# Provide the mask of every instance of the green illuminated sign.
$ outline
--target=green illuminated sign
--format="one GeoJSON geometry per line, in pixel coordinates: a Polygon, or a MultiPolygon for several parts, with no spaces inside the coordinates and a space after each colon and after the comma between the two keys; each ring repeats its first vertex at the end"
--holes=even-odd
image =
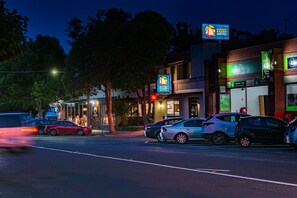
{"type": "Polygon", "coordinates": [[[220,109],[221,113],[223,111],[230,111],[231,107],[230,109],[230,94],[220,94],[220,109]]]}
{"type": "Polygon", "coordinates": [[[262,69],[262,78],[266,78],[265,79],[269,78],[269,72],[271,63],[270,58],[270,54],[272,54],[268,51],[262,51],[261,53],[262,69]]]}
{"type": "Polygon", "coordinates": [[[252,74],[256,73],[260,73],[262,71],[261,64],[260,62],[243,62],[239,63],[227,64],[227,77],[232,77],[242,75],[252,74]]]}

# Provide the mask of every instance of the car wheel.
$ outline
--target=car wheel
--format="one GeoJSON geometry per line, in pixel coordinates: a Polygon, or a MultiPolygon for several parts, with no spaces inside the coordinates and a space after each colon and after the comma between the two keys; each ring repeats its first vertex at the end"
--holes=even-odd
{"type": "Polygon", "coordinates": [[[226,138],[225,134],[221,133],[222,132],[218,132],[212,135],[212,142],[217,145],[221,145],[225,143],[226,142],[226,138]]]}
{"type": "Polygon", "coordinates": [[[38,133],[39,135],[43,135],[44,133],[44,129],[42,128],[38,128],[38,133]]]}
{"type": "Polygon", "coordinates": [[[78,131],[77,129],[77,133],[79,136],[83,136],[84,134],[83,130],[79,129],[78,131]]]}
{"type": "Polygon", "coordinates": [[[242,136],[239,140],[239,143],[241,147],[249,147],[251,144],[251,139],[249,137],[245,136],[243,138],[242,136]]]}
{"type": "Polygon", "coordinates": [[[175,139],[177,143],[182,144],[186,143],[188,140],[188,136],[187,135],[183,133],[180,133],[176,135],[175,139]]]}
{"type": "Polygon", "coordinates": [[[163,143],[161,142],[166,142],[167,140],[163,138],[160,134],[159,132],[157,135],[157,141],[163,143]]]}
{"type": "Polygon", "coordinates": [[[57,135],[57,131],[53,129],[52,128],[49,132],[50,135],[52,136],[56,136],[57,135]]]}

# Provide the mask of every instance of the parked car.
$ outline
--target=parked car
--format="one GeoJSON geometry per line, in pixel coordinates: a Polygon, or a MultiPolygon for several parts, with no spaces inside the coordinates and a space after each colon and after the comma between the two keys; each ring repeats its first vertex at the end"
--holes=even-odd
{"type": "Polygon", "coordinates": [[[37,133],[37,131],[35,127],[27,126],[26,123],[27,120],[31,119],[31,117],[29,113],[0,113],[0,147],[3,148],[19,148],[24,149],[28,148],[28,145],[32,144],[33,140],[31,136],[37,133]]]}
{"type": "Polygon", "coordinates": [[[239,144],[243,147],[248,147],[253,143],[284,143],[283,138],[286,130],[287,124],[288,123],[278,118],[267,116],[251,116],[249,117],[241,118],[238,123],[237,128],[236,126],[235,136],[238,141],[239,144]]]}
{"type": "Polygon", "coordinates": [[[32,119],[27,121],[27,125],[33,126],[34,127],[38,130],[38,134],[41,135],[45,133],[45,131],[44,130],[46,125],[49,124],[50,124],[56,121],[56,120],[39,119],[38,119],[32,119]]]}
{"type": "Polygon", "coordinates": [[[219,145],[223,144],[231,140],[235,140],[234,134],[236,126],[240,118],[250,116],[249,114],[236,112],[232,112],[228,113],[223,113],[215,114],[209,117],[203,122],[202,131],[203,135],[202,136],[207,140],[211,140],[214,144],[219,145]]]}
{"type": "Polygon", "coordinates": [[[162,139],[160,139],[160,135],[159,135],[161,130],[161,126],[166,125],[171,125],[183,119],[184,118],[168,118],[170,119],[165,119],[161,121],[159,121],[150,125],[147,125],[145,126],[144,135],[149,138],[157,139],[158,141],[162,141],[162,139]]]}
{"type": "Polygon", "coordinates": [[[182,144],[186,143],[187,141],[194,140],[202,140],[202,123],[204,119],[196,118],[188,118],[175,123],[172,125],[162,126],[161,128],[160,137],[161,141],[166,142],[164,141],[171,140],[175,140],[177,143],[182,144]]]}
{"type": "Polygon", "coordinates": [[[297,150],[297,118],[293,119],[287,126],[286,131],[284,137],[284,142],[296,148],[297,150]]]}
{"type": "Polygon", "coordinates": [[[78,125],[70,121],[56,121],[54,122],[46,125],[45,130],[46,133],[52,135],[52,136],[59,135],[64,134],[62,135],[74,134],[81,135],[79,136],[90,134],[92,133],[92,129],[88,127],[83,127],[85,126],[78,125]]]}

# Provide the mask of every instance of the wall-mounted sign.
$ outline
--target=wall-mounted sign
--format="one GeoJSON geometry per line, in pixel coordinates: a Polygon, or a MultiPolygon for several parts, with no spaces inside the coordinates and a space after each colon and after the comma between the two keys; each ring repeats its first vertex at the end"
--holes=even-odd
{"type": "Polygon", "coordinates": [[[170,75],[168,74],[160,74],[158,75],[157,84],[157,93],[170,93],[170,75]]]}
{"type": "Polygon", "coordinates": [[[296,69],[297,67],[297,56],[295,53],[294,55],[284,56],[284,67],[285,71],[287,69],[296,69]]]}
{"type": "Polygon", "coordinates": [[[227,64],[227,77],[232,77],[242,75],[253,74],[260,73],[261,71],[261,64],[258,60],[258,62],[245,62],[237,63],[227,64]]]}
{"type": "Polygon", "coordinates": [[[229,40],[229,25],[217,24],[204,24],[206,23],[202,24],[202,38],[205,39],[222,40],[229,40]]]}
{"type": "Polygon", "coordinates": [[[262,51],[261,54],[262,70],[262,78],[265,79],[269,78],[269,70],[271,69],[270,67],[271,63],[270,58],[271,53],[268,51],[262,51]]]}
{"type": "Polygon", "coordinates": [[[292,69],[297,68],[297,57],[292,57],[288,58],[288,69],[292,69]]]}
{"type": "Polygon", "coordinates": [[[231,107],[230,106],[230,94],[220,94],[220,112],[223,112],[230,111],[231,107]]]}

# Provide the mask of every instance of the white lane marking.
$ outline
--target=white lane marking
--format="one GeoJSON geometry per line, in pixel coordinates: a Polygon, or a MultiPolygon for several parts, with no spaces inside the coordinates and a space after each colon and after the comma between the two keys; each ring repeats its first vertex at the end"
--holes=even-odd
{"type": "Polygon", "coordinates": [[[218,169],[210,169],[200,168],[196,168],[196,170],[205,171],[218,172],[230,172],[230,170],[218,169]]]}
{"type": "Polygon", "coordinates": [[[32,146],[30,147],[41,149],[53,151],[61,152],[86,156],[98,158],[108,159],[111,160],[122,161],[126,162],[142,164],[167,168],[179,170],[195,172],[208,174],[221,176],[234,178],[248,180],[266,183],[275,184],[280,185],[297,187],[297,184],[293,183],[282,182],[270,180],[242,176],[223,173],[214,172],[205,170],[200,170],[175,166],[168,165],[155,163],[142,161],[129,159],[121,158],[106,156],[99,155],[87,153],[76,151],[71,151],[62,149],[58,149],[46,147],[36,146],[32,146]]]}

